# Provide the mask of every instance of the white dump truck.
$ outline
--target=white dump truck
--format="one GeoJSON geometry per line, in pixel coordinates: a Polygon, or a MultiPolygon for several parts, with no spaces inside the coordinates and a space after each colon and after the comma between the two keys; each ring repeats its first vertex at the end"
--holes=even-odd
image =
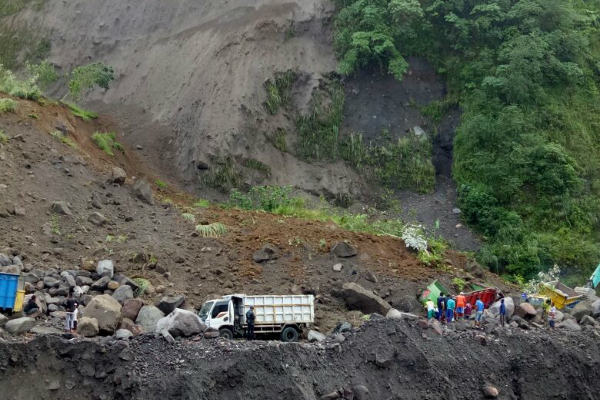
{"type": "Polygon", "coordinates": [[[199,312],[199,316],[207,326],[218,330],[221,337],[228,338],[241,337],[245,335],[247,326],[246,321],[246,312],[254,305],[255,321],[255,335],[280,334],[281,340],[286,342],[298,340],[302,331],[314,322],[314,295],[267,295],[253,296],[242,294],[234,294],[205,302],[199,312]]]}

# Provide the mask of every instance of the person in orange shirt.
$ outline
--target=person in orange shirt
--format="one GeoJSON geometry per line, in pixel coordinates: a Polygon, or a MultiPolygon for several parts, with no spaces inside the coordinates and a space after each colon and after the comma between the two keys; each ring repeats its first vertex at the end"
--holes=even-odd
{"type": "Polygon", "coordinates": [[[462,291],[456,298],[456,318],[457,320],[462,318],[463,316],[464,318],[464,311],[466,303],[466,299],[462,291]]]}

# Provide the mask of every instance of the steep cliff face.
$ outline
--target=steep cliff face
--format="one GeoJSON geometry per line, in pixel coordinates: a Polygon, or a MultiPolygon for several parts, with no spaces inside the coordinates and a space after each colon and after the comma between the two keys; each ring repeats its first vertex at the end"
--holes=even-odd
{"type": "MultiPolygon", "coordinates": [[[[200,187],[207,163],[212,168],[224,168],[228,157],[237,165],[248,159],[259,161],[271,167],[271,173],[261,177],[251,173],[241,174],[246,183],[292,184],[309,191],[348,192],[358,177],[341,163],[324,169],[299,161],[289,153],[279,151],[267,140],[266,132],[278,124],[277,120],[264,124],[266,94],[264,83],[278,71],[294,70],[301,76],[294,88],[294,108],[303,109],[310,99],[312,91],[323,77],[335,69],[335,57],[331,47],[330,20],[334,6],[327,0],[290,1],[260,0],[178,0],[166,2],[161,0],[77,0],[73,1],[47,0],[39,7],[30,7],[4,19],[4,23],[23,25],[41,32],[51,41],[50,61],[66,73],[76,66],[94,61],[101,61],[114,67],[117,77],[110,90],[90,93],[84,100],[85,105],[116,116],[129,144],[144,144],[149,158],[162,159],[165,167],[173,171],[192,189],[200,187]]],[[[61,96],[65,90],[63,85],[52,94],[61,96]]]]}

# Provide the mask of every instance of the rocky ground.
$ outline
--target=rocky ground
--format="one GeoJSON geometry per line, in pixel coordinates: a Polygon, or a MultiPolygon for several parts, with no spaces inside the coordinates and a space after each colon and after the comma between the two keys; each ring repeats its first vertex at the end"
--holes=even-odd
{"type": "Polygon", "coordinates": [[[285,344],[278,342],[250,342],[198,339],[182,340],[171,343],[144,334],[128,341],[110,338],[99,340],[81,339],[67,340],[50,335],[19,342],[0,342],[0,387],[7,399],[52,398],[130,399],[386,399],[479,399],[483,398],[522,399],[597,399],[600,367],[600,340],[590,329],[582,332],[549,331],[545,329],[525,330],[510,327],[493,329],[490,333],[457,326],[442,329],[441,334],[417,320],[405,319],[376,318],[358,329],[331,336],[323,342],[312,344],[285,344]],[[26,379],[28,384],[14,384],[26,379]]]}

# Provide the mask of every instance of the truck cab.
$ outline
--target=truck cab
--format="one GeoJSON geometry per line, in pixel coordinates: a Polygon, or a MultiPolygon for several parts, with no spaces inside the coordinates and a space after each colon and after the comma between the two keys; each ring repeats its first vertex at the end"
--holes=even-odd
{"type": "Polygon", "coordinates": [[[279,333],[283,341],[297,341],[304,328],[314,321],[314,297],[310,295],[301,295],[279,296],[270,295],[260,296],[247,296],[243,294],[234,294],[225,296],[205,302],[198,313],[199,318],[210,328],[218,330],[221,337],[231,339],[235,337],[241,337],[245,335],[247,326],[245,316],[250,307],[254,305],[256,318],[254,331],[256,335],[274,334],[279,333]]]}

